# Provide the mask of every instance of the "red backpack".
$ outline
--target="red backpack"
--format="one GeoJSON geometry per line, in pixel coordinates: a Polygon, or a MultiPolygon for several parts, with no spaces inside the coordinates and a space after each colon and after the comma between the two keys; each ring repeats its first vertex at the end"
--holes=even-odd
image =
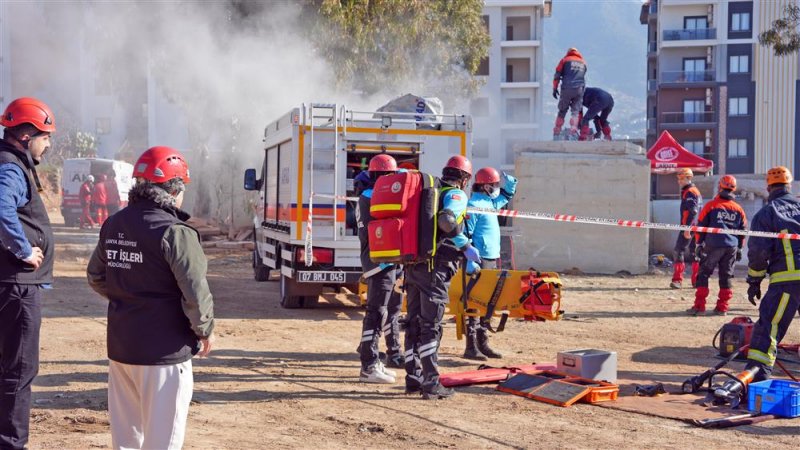
{"type": "Polygon", "coordinates": [[[439,178],[416,171],[409,171],[381,176],[375,183],[370,205],[370,213],[373,220],[368,224],[369,247],[369,255],[373,262],[407,263],[424,261],[432,258],[436,251],[437,233],[436,215],[438,211],[439,199],[439,178]]]}

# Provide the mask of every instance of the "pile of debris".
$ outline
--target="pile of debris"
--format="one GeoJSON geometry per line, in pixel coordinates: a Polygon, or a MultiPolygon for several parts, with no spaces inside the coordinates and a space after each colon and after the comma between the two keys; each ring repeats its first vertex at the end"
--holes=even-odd
{"type": "Polygon", "coordinates": [[[252,251],[254,249],[253,232],[252,228],[240,228],[226,232],[222,230],[218,224],[202,219],[193,217],[187,223],[199,232],[204,249],[211,248],[217,248],[231,250],[235,250],[239,249],[252,251]]]}

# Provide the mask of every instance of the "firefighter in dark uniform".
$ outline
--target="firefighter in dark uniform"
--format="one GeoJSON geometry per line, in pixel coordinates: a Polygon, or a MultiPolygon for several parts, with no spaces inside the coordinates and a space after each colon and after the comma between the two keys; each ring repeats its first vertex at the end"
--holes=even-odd
{"type": "MultiPolygon", "coordinates": [[[[691,232],[685,231],[679,233],[674,250],[674,270],[670,288],[681,289],[686,263],[690,261],[692,270],[691,280],[694,288],[699,269],[699,265],[695,258],[695,243],[691,232]]],[[[693,174],[692,169],[684,168],[677,172],[678,183],[681,189],[680,217],[680,224],[688,226],[694,225],[702,202],[702,197],[699,191],[692,182],[693,174]]]]}
{"type": "Polygon", "coordinates": [[[567,53],[559,62],[555,70],[552,95],[554,99],[558,100],[558,112],[553,131],[554,140],[560,140],[562,128],[567,111],[571,112],[569,138],[571,140],[579,140],[578,128],[583,106],[583,101],[585,86],[585,76],[587,69],[587,65],[579,51],[575,48],[570,48],[567,53]],[[559,83],[562,87],[559,93],[559,83]]]}
{"type": "MultiPolygon", "coordinates": [[[[776,360],[777,346],[785,335],[800,305],[800,244],[798,240],[766,238],[751,236],[748,241],[748,299],[753,305],[760,298],[759,318],[754,327],[748,352],[747,369],[759,366],[760,370],[754,381],[759,381],[768,377],[776,360]],[[761,300],[761,282],[768,274],[770,278],[769,288],[761,300]]],[[[780,166],[770,169],[767,174],[768,202],[753,218],[750,230],[780,233],[800,233],[800,201],[791,191],[792,173],[785,167],[780,166]]]]}
{"type": "Polygon", "coordinates": [[[402,367],[404,361],[400,350],[398,316],[401,308],[402,298],[394,289],[398,267],[394,264],[372,262],[369,253],[368,225],[371,219],[370,207],[374,183],[381,176],[397,172],[397,163],[393,157],[385,154],[373,156],[368,167],[370,176],[358,178],[361,189],[356,214],[356,219],[361,252],[360,257],[368,288],[366,312],[362,325],[362,331],[359,348],[361,363],[360,381],[370,383],[394,383],[396,373],[386,368],[379,358],[379,341],[382,331],[386,337],[387,349],[387,365],[394,367],[402,367]]]}
{"type": "Polygon", "coordinates": [[[50,134],[56,131],[53,114],[47,105],[35,98],[20,98],[9,103],[0,121],[5,130],[0,145],[0,250],[0,449],[23,449],[28,442],[31,401],[31,386],[39,366],[39,344],[41,320],[41,289],[51,287],[54,256],[54,239],[47,211],[40,195],[42,189],[35,167],[50,147],[50,134]]]}
{"type": "Polygon", "coordinates": [[[464,233],[464,223],[468,199],[464,191],[472,175],[472,166],[469,160],[462,156],[453,156],[448,161],[442,172],[437,220],[438,224],[438,239],[435,257],[432,261],[408,265],[405,271],[405,283],[407,291],[407,308],[408,326],[405,337],[406,393],[421,393],[424,399],[448,398],[454,395],[454,391],[441,385],[438,370],[438,349],[442,334],[442,320],[445,308],[449,301],[448,292],[451,279],[457,270],[459,261],[465,258],[469,263],[480,264],[479,251],[471,245],[464,233]]]}
{"type": "MultiPolygon", "coordinates": [[[[719,293],[714,313],[723,316],[727,314],[729,301],[733,297],[732,284],[735,262],[741,260],[744,237],[727,234],[698,233],[696,235],[696,255],[699,260],[699,271],[696,282],[696,291],[694,305],[686,311],[691,315],[704,315],[706,300],[709,294],[709,278],[717,267],[719,270],[719,293]]],[[[736,230],[746,230],[747,222],[745,213],[739,204],[735,202],[733,193],[736,189],[736,179],[731,175],[725,175],[719,179],[719,194],[710,202],[704,206],[699,215],[697,226],[736,230]]]]}

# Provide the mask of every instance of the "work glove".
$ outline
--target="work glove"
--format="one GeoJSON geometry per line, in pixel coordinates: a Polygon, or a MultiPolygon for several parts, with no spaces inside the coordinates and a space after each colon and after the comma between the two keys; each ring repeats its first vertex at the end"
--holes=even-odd
{"type": "Polygon", "coordinates": [[[558,88],[553,88],[553,90],[552,95],[554,99],[558,100],[559,96],[559,92],[558,88]]]}
{"type": "Polygon", "coordinates": [[[738,248],[737,250],[735,259],[737,262],[742,260],[743,254],[742,248],[738,248]]]}
{"type": "Polygon", "coordinates": [[[388,263],[380,263],[379,266],[380,270],[382,271],[394,266],[394,264],[388,263]]]}
{"type": "Polygon", "coordinates": [[[502,171],[502,175],[504,179],[505,185],[513,184],[517,184],[517,179],[513,176],[502,171]]]}
{"type": "Polygon", "coordinates": [[[467,261],[466,266],[466,272],[468,275],[472,275],[480,271],[481,268],[479,264],[476,263],[471,261],[467,261]]]}
{"type": "Polygon", "coordinates": [[[761,290],[761,282],[763,279],[763,277],[755,277],[747,276],[746,280],[749,286],[748,289],[748,299],[751,304],[755,306],[756,304],[756,300],[760,300],[762,295],[761,290]]]}
{"type": "Polygon", "coordinates": [[[470,244],[468,244],[464,250],[464,255],[468,261],[480,264],[481,260],[479,252],[475,247],[470,244]]]}
{"type": "Polygon", "coordinates": [[[702,259],[706,258],[707,254],[704,243],[696,246],[695,251],[695,255],[698,260],[702,260],[702,259]]]}

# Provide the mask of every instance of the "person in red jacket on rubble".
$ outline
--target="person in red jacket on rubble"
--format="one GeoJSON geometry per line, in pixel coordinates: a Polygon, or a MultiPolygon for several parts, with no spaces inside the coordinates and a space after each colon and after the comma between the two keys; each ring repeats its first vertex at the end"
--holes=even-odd
{"type": "MultiPolygon", "coordinates": [[[[695,244],[690,231],[679,232],[674,251],[674,271],[670,287],[676,289],[681,289],[685,268],[685,264],[687,260],[692,263],[692,274],[691,278],[693,287],[695,286],[699,265],[695,259],[695,244]]],[[[702,202],[702,197],[699,191],[692,182],[693,178],[693,173],[691,169],[683,168],[677,172],[678,183],[681,189],[681,201],[680,205],[681,225],[689,226],[694,225],[702,202]]]]}
{"type": "Polygon", "coordinates": [[[560,140],[562,128],[567,111],[570,110],[571,114],[570,123],[569,140],[578,140],[579,136],[578,130],[583,104],[585,85],[585,74],[587,70],[586,62],[576,48],[570,48],[567,53],[559,62],[556,68],[553,83],[553,98],[558,100],[558,112],[553,131],[554,140],[560,140]],[[559,93],[559,82],[562,86],[559,93]]]}
{"type": "MultiPolygon", "coordinates": [[[[709,292],[708,284],[709,278],[718,266],[719,272],[719,292],[714,314],[726,316],[728,309],[728,304],[733,295],[731,278],[733,278],[735,262],[742,260],[742,250],[745,236],[726,234],[703,233],[697,232],[696,237],[696,255],[699,260],[699,271],[696,282],[696,291],[694,305],[686,311],[692,316],[705,315],[705,305],[709,292]]],[[[710,202],[703,207],[698,218],[698,226],[737,230],[746,230],[747,222],[745,213],[741,206],[735,202],[733,193],[736,189],[737,181],[732,175],[725,175],[719,181],[719,194],[710,202]]]]}
{"type": "Polygon", "coordinates": [[[88,175],[86,180],[81,186],[79,192],[79,197],[82,210],[80,221],[80,228],[93,228],[95,224],[91,213],[92,197],[94,182],[94,176],[88,175]]]}
{"type": "Polygon", "coordinates": [[[104,174],[99,174],[98,180],[94,186],[92,196],[92,201],[96,214],[96,222],[101,225],[103,224],[108,216],[107,207],[107,198],[106,175],[104,174]]]}

